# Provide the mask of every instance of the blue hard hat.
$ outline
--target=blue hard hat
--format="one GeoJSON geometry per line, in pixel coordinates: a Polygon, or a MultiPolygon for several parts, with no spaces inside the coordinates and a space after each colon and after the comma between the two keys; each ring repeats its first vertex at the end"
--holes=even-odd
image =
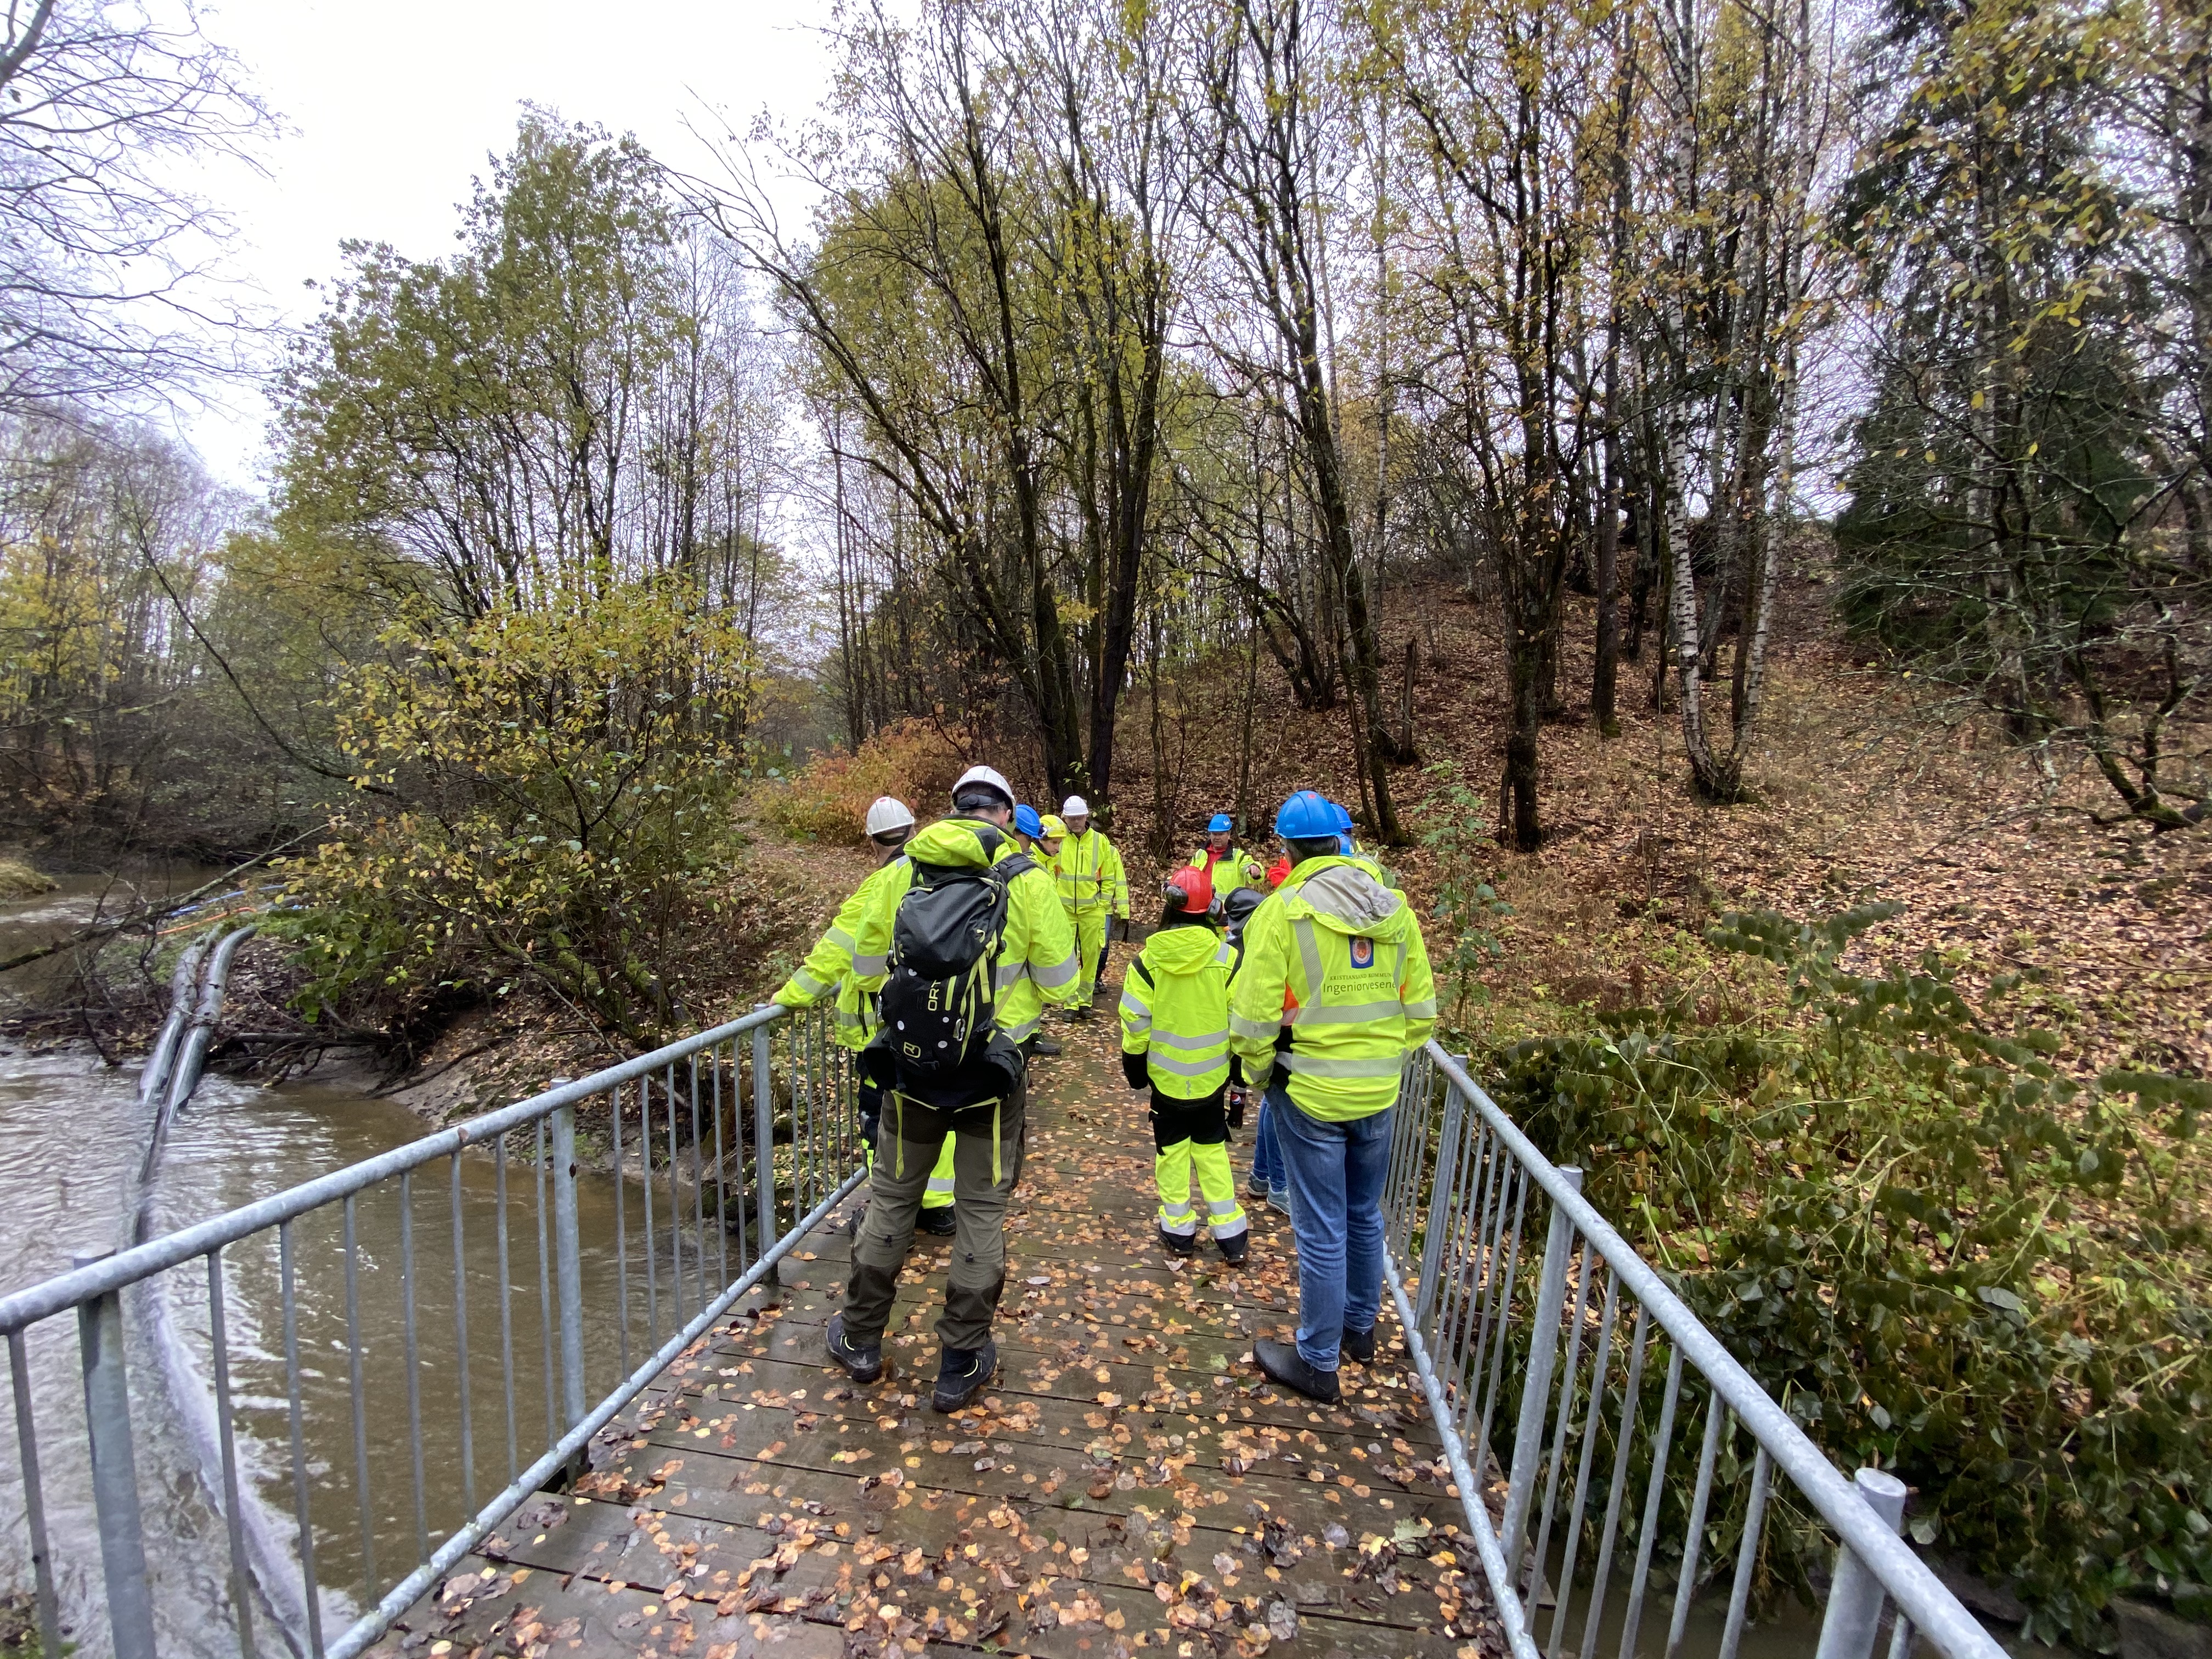
{"type": "Polygon", "coordinates": [[[1208,834],[1231,833],[1232,830],[1231,820],[1226,813],[1217,813],[1212,817],[1206,827],[1208,834]]]}
{"type": "Polygon", "coordinates": [[[1274,822],[1274,833],[1285,840],[1318,839],[1336,836],[1339,833],[1334,805],[1313,791],[1303,790],[1291,796],[1279,809],[1274,822]]]}
{"type": "Polygon", "coordinates": [[[1347,806],[1331,800],[1328,804],[1335,816],[1335,827],[1338,832],[1340,855],[1348,857],[1352,854],[1354,848],[1352,816],[1347,806]]]}
{"type": "Polygon", "coordinates": [[[1025,805],[1018,805],[1014,810],[1013,824],[1018,832],[1033,838],[1040,838],[1042,833],[1041,816],[1034,807],[1025,805]]]}

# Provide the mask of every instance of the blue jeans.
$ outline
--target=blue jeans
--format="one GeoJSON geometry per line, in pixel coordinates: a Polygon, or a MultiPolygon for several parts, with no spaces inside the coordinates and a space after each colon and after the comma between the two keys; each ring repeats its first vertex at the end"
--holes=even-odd
{"type": "Polygon", "coordinates": [[[1261,1099],[1255,1131],[1255,1146],[1250,1183],[1254,1187],[1265,1187],[1271,1200],[1288,1210],[1288,1172],[1280,1151],[1272,1112],[1265,1093],[1261,1099]]]}
{"type": "Polygon", "coordinates": [[[1301,1318],[1296,1341],[1300,1354],[1315,1370],[1333,1372],[1338,1368],[1342,1332],[1372,1330],[1380,1312],[1384,1235],[1380,1205],[1395,1108],[1344,1122],[1315,1119],[1297,1107],[1280,1088],[1270,1088],[1266,1094],[1279,1152],[1288,1173],[1292,1229],[1298,1255],[1301,1318]]]}

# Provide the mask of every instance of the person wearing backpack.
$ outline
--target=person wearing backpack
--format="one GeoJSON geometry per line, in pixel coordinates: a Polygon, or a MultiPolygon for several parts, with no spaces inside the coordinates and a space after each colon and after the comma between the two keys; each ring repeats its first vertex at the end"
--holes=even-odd
{"type": "Polygon", "coordinates": [[[918,833],[855,935],[856,959],[882,965],[861,984],[878,996],[879,1027],[860,1063],[884,1096],[868,1211],[854,1242],[844,1303],[826,1334],[829,1357],[860,1383],[883,1375],[882,1342],[930,1171],[944,1135],[953,1135],[956,1234],[938,1334],[942,1352],[931,1404],[944,1413],[962,1409],[995,1374],[997,1354],[990,1331],[1005,1280],[1004,1215],[1021,1169],[1025,1106],[1025,1054],[1001,1026],[1003,994],[1025,976],[1042,996],[1065,998],[1076,981],[1076,951],[1048,876],[1016,848],[1007,830],[1015,804],[1012,789],[994,769],[978,766],[963,774],[953,789],[954,814],[918,833]]]}
{"type": "MultiPolygon", "coordinates": [[[[811,1008],[825,993],[835,990],[835,1036],[840,1045],[858,1054],[876,1034],[876,1000],[861,989],[862,973],[854,956],[855,937],[864,918],[881,902],[890,871],[903,860],[903,848],[915,833],[915,817],[902,800],[885,796],[871,804],[865,822],[871,842],[882,851],[883,861],[848,899],[800,967],[770,997],[775,1003],[791,1009],[811,1008]]],[[[935,1237],[952,1236],[955,1230],[951,1136],[947,1134],[923,1200],[921,1230],[935,1237]]],[[[858,1081],[858,1109],[864,1149],[872,1160],[882,1093],[862,1075],[858,1081]]]]}
{"type": "Polygon", "coordinates": [[[1162,921],[1126,973],[1119,1006],[1123,1070],[1130,1088],[1151,1090],[1151,1116],[1155,1139],[1158,1238],[1169,1253],[1183,1258],[1195,1254],[1197,1220],[1190,1193],[1194,1170],[1214,1243],[1227,1262],[1243,1262],[1249,1245],[1249,1222],[1238,1202],[1226,1146],[1225,1097],[1231,1085],[1229,991],[1236,950],[1208,925],[1215,908],[1206,872],[1185,867],[1167,882],[1162,921]]]}

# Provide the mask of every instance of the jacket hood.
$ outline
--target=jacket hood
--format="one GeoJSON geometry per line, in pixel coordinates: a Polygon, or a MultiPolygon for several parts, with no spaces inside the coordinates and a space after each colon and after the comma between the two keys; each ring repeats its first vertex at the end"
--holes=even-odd
{"type": "Polygon", "coordinates": [[[1164,928],[1156,933],[1146,943],[1143,956],[1149,967],[1160,973],[1179,975],[1193,975],[1214,960],[1221,946],[1221,939],[1209,926],[1188,924],[1164,928]]]}
{"type": "Polygon", "coordinates": [[[984,869],[994,861],[992,854],[985,850],[983,836],[987,832],[995,834],[1007,852],[1014,850],[1012,837],[978,820],[947,818],[929,824],[908,842],[904,852],[915,861],[935,866],[984,869]]]}
{"type": "Polygon", "coordinates": [[[1287,913],[1293,917],[1307,915],[1338,933],[1394,939],[1402,936],[1415,925],[1409,908],[1398,895],[1363,868],[1341,857],[1329,857],[1301,866],[1282,892],[1287,913]]]}

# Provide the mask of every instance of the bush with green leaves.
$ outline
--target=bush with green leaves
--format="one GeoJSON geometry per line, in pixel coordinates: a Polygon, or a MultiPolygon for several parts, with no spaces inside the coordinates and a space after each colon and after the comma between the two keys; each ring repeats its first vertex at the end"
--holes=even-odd
{"type": "Polygon", "coordinates": [[[727,613],[704,607],[686,581],[607,580],[536,608],[501,606],[463,624],[413,610],[385,635],[386,657],[352,672],[336,701],[339,740],[357,769],[357,805],[312,857],[288,866],[290,921],[311,977],[301,998],[310,1016],[365,1000],[389,1024],[404,1024],[442,1000],[474,999],[532,981],[615,1032],[641,1038],[677,1022],[676,993],[660,972],[678,936],[696,928],[732,854],[732,808],[743,738],[752,649],[727,613]]]}
{"type": "MultiPolygon", "coordinates": [[[[1861,934],[1896,908],[1873,905],[1808,926],[1765,912],[1728,915],[1708,938],[1721,953],[1770,965],[1780,994],[1716,1018],[1711,999],[1597,1016],[1585,1030],[1514,1045],[1493,1057],[1496,1097],[1551,1158],[1585,1168],[1588,1194],[1840,1466],[1888,1468],[1913,1486],[1911,1534],[2011,1584],[2032,1612],[2029,1634],[2109,1646],[2102,1611],[2116,1595],[2160,1595],[2197,1618],[2212,1610],[2212,1303],[2194,1130],[2212,1095],[2205,1081],[2128,1070],[2083,1080],[2060,1067],[2061,1038],[2014,1016],[2015,980],[1971,996],[1954,968],[1933,956],[1861,969],[1861,934]]],[[[1765,1582],[1806,1585],[1818,1567],[1812,1528],[1783,1524],[1769,1534],[1765,1582]]],[[[1721,1571],[1735,1522],[1721,1514],[1705,1560],[1721,1571]]]]}

